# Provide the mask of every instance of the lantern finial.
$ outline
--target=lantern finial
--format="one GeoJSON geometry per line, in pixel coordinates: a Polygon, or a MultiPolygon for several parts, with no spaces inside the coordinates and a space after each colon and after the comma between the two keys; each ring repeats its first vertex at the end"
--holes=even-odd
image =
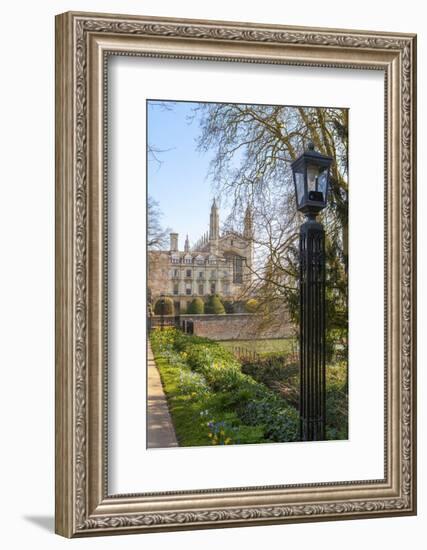
{"type": "Polygon", "coordinates": [[[314,144],[312,140],[307,140],[306,144],[307,148],[300,156],[291,163],[295,186],[297,209],[306,214],[316,214],[325,208],[327,203],[329,179],[329,169],[333,159],[331,157],[323,155],[314,149],[314,144]]]}

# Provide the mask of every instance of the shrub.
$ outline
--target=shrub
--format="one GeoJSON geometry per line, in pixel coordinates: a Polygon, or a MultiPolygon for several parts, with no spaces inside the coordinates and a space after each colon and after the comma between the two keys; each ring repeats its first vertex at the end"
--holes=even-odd
{"type": "Polygon", "coordinates": [[[247,426],[242,424],[236,428],[234,436],[235,440],[233,443],[242,444],[246,444],[261,443],[266,441],[264,437],[264,426],[247,426]]]}
{"type": "Polygon", "coordinates": [[[246,302],[245,307],[246,311],[249,313],[254,313],[258,310],[259,304],[257,300],[255,299],[250,299],[246,302]]]}
{"type": "Polygon", "coordinates": [[[328,439],[348,439],[348,397],[346,373],[346,362],[340,365],[328,366],[326,376],[326,435],[328,439]]]}
{"type": "Polygon", "coordinates": [[[179,389],[181,393],[186,394],[202,396],[206,396],[209,392],[209,389],[203,376],[195,372],[186,369],[181,367],[179,377],[179,389]]]}
{"type": "Polygon", "coordinates": [[[205,313],[210,314],[225,314],[225,311],[224,306],[220,299],[220,297],[216,294],[209,296],[209,298],[205,306],[205,313]]]}
{"type": "Polygon", "coordinates": [[[203,314],[204,312],[204,303],[202,299],[197,297],[198,298],[194,298],[190,304],[187,309],[187,313],[190,314],[203,314]]]}
{"type": "Polygon", "coordinates": [[[155,304],[154,311],[156,315],[162,315],[162,313],[165,315],[173,315],[174,313],[174,306],[173,301],[172,299],[168,297],[164,297],[157,300],[155,304]],[[162,311],[162,299],[164,302],[163,313],[162,311]]]}
{"type": "Polygon", "coordinates": [[[295,407],[298,407],[299,397],[299,365],[292,362],[288,353],[284,353],[278,352],[259,357],[254,361],[250,359],[246,360],[242,359],[242,371],[249,375],[257,381],[264,384],[295,407]]]}
{"type": "MultiPolygon", "coordinates": [[[[299,401],[299,365],[291,362],[287,353],[273,353],[259,359],[255,362],[242,360],[242,372],[249,375],[259,382],[263,383],[274,392],[286,400],[290,404],[297,408],[299,401]]],[[[336,365],[327,365],[326,370],[326,436],[327,440],[348,439],[348,394],[347,389],[346,362],[336,365]]]]}
{"type": "Polygon", "coordinates": [[[295,408],[288,405],[282,400],[273,395],[269,395],[261,399],[249,402],[245,408],[241,411],[240,416],[243,422],[250,425],[264,425],[264,436],[271,441],[280,442],[299,441],[299,415],[295,408]]]}
{"type": "Polygon", "coordinates": [[[224,308],[226,313],[229,314],[235,313],[234,308],[234,302],[230,300],[226,300],[224,301],[223,302],[224,308]]]}

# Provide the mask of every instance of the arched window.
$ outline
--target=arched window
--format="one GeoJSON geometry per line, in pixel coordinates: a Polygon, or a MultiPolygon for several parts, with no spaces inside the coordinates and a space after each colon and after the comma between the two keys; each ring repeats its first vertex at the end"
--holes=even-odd
{"type": "Polygon", "coordinates": [[[233,283],[238,284],[242,284],[243,282],[243,264],[244,258],[236,255],[233,260],[233,283]]]}

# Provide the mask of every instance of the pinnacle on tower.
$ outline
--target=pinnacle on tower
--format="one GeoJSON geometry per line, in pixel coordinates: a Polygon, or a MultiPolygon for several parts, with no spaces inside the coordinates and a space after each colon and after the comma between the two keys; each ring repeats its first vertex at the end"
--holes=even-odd
{"type": "Polygon", "coordinates": [[[244,230],[243,235],[244,233],[245,238],[250,239],[253,237],[253,227],[252,212],[250,206],[248,205],[245,212],[244,221],[244,230]]]}
{"type": "Polygon", "coordinates": [[[213,202],[211,208],[210,219],[209,240],[212,241],[217,241],[219,237],[219,214],[218,209],[216,204],[216,200],[214,197],[213,202]]]}
{"type": "Polygon", "coordinates": [[[187,234],[185,242],[184,249],[185,252],[189,252],[190,250],[190,246],[188,234],[187,234]]]}

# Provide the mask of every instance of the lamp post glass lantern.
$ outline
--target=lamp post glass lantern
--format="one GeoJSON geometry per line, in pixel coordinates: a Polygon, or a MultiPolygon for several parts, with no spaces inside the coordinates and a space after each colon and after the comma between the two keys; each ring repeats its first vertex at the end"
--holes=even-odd
{"type": "Polygon", "coordinates": [[[332,158],[325,156],[314,150],[314,144],[310,142],[307,150],[292,163],[292,168],[294,180],[297,208],[300,211],[307,214],[315,214],[326,207],[329,188],[329,174],[332,158]]]}
{"type": "Polygon", "coordinates": [[[306,219],[300,228],[299,254],[300,258],[299,280],[300,302],[300,438],[304,441],[325,439],[326,409],[325,405],[326,381],[325,350],[326,329],[325,322],[325,232],[322,224],[316,220],[317,214],[327,206],[330,170],[332,159],[314,150],[314,145],[310,142],[307,150],[291,164],[293,174],[297,209],[306,215],[306,219]]]}

